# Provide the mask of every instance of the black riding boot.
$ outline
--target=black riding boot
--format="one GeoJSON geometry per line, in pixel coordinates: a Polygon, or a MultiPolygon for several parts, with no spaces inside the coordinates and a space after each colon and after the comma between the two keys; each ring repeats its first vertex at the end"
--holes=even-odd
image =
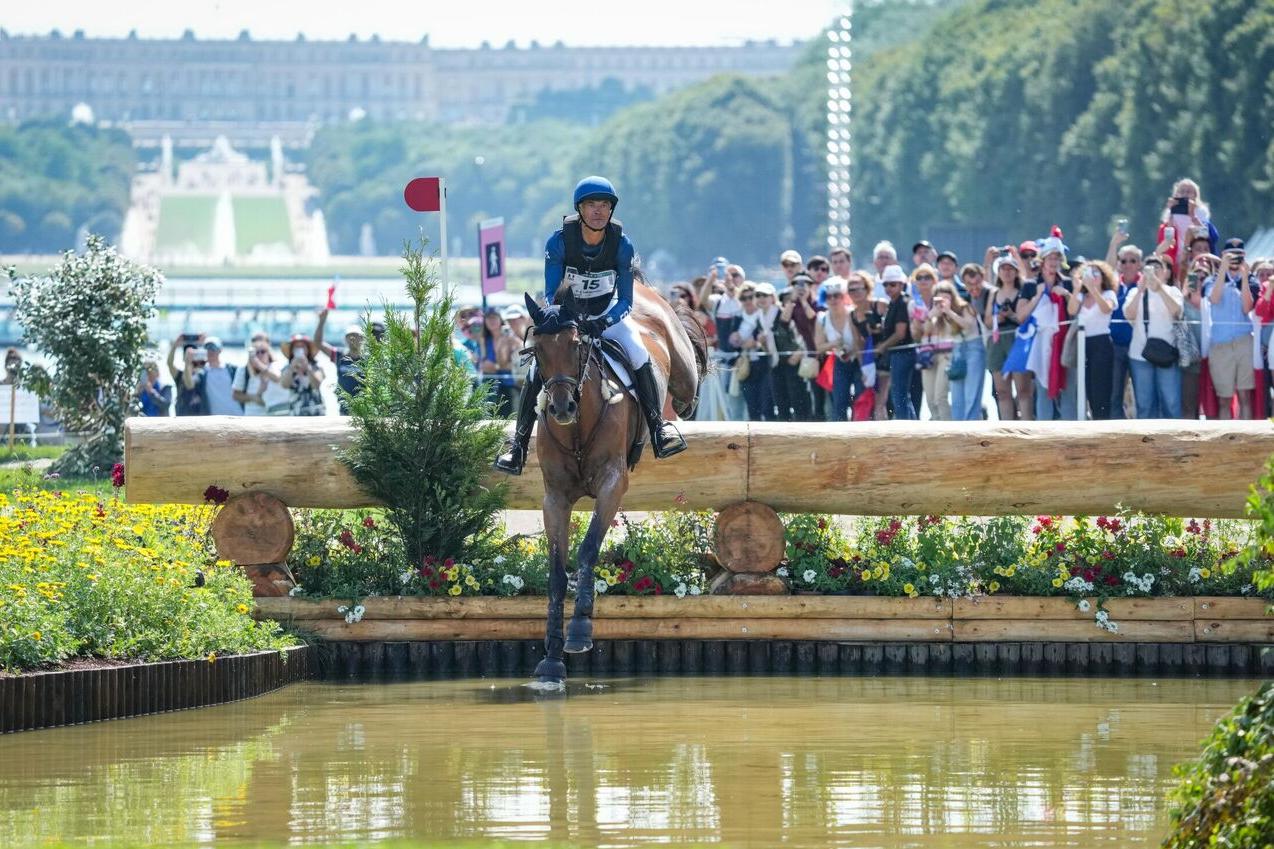
{"type": "Polygon", "coordinates": [[[529,442],[537,415],[536,408],[539,394],[542,388],[542,383],[537,374],[533,374],[524,386],[513,438],[506,443],[505,449],[495,460],[493,468],[511,475],[520,475],[525,463],[529,442]]]}
{"type": "Polygon", "coordinates": [[[662,407],[652,363],[648,362],[634,371],[635,386],[641,407],[649,428],[652,448],[657,459],[661,459],[677,454],[686,449],[686,442],[675,426],[665,421],[662,416],[662,407]]]}

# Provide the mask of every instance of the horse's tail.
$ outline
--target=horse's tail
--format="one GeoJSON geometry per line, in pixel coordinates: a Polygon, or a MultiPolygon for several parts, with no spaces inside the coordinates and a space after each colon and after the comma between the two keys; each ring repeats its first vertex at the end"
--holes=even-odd
{"type": "Polygon", "coordinates": [[[692,311],[681,302],[673,304],[674,311],[688,337],[695,356],[697,375],[693,396],[679,403],[679,399],[673,398],[673,407],[679,416],[685,419],[691,418],[697,407],[700,388],[709,370],[709,358],[707,337],[702,326],[695,317],[692,311]]]}

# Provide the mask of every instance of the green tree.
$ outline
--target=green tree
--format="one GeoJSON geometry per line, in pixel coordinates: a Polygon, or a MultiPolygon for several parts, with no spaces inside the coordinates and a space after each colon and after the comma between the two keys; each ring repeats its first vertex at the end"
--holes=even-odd
{"type": "Polygon", "coordinates": [[[36,389],[52,406],[67,431],[86,435],[85,440],[58,458],[52,469],[64,475],[84,476],[107,470],[123,456],[123,421],[136,407],[135,390],[142,363],[142,351],[147,342],[146,322],[154,312],[154,299],[164,279],[157,270],[124,259],[98,235],[90,235],[84,254],[65,253],[61,263],[44,276],[18,277],[12,268],[8,269],[17,320],[24,329],[24,338],[49,357],[53,367],[50,375],[37,382],[36,389]]]}
{"type": "Polygon", "coordinates": [[[403,252],[406,290],[414,306],[410,320],[387,306],[384,312],[385,333],[382,340],[368,330],[361,391],[346,399],[356,433],[354,443],[342,456],[363,488],[386,505],[386,516],[400,534],[408,562],[419,566],[426,555],[468,561],[487,546],[504,503],[504,487],[487,484],[490,463],[502,442],[504,429],[483,393],[475,391],[466,369],[458,362],[452,339],[453,295],[438,284],[436,264],[408,242],[403,252]]]}

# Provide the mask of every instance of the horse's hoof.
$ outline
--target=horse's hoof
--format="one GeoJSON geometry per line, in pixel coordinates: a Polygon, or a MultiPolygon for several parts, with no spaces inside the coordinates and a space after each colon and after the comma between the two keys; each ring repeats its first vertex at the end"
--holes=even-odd
{"type": "Polygon", "coordinates": [[[563,683],[567,676],[566,666],[563,660],[546,657],[535,668],[533,675],[540,683],[563,683]]]}
{"type": "Polygon", "coordinates": [[[575,616],[571,620],[567,630],[564,646],[564,651],[568,653],[583,653],[588,651],[593,647],[592,634],[592,625],[591,618],[575,616]]]}

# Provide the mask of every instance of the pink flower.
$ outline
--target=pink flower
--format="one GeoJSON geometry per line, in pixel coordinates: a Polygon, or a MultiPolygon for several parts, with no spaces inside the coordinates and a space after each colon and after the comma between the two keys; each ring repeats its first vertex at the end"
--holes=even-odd
{"type": "Polygon", "coordinates": [[[372,517],[368,516],[363,519],[362,522],[363,527],[370,529],[375,527],[376,523],[372,517]]]}
{"type": "Polygon", "coordinates": [[[125,484],[125,469],[123,463],[115,463],[112,468],[111,475],[111,480],[113,488],[122,488],[125,484]]]}

